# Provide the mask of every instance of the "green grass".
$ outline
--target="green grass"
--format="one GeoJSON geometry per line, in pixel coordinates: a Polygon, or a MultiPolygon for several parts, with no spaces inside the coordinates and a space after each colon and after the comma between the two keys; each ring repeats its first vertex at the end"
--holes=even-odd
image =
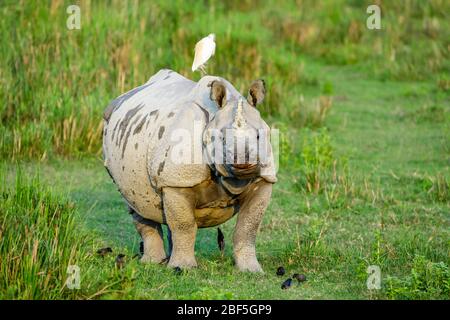
{"type": "Polygon", "coordinates": [[[204,2],[136,2],[132,1],[82,2],[82,30],[69,32],[65,27],[67,2],[1,3],[0,83],[5,90],[0,91],[0,156],[3,161],[0,212],[0,298],[155,299],[182,298],[205,299],[339,299],[449,299],[450,248],[450,165],[449,32],[449,2],[435,1],[382,2],[382,31],[370,31],[365,28],[365,1],[312,1],[280,2],[276,7],[262,0],[257,7],[250,1],[204,2]],[[257,239],[257,252],[265,275],[241,274],[233,268],[231,239],[235,218],[221,226],[226,238],[226,255],[222,258],[216,244],[216,228],[199,230],[196,248],[199,267],[177,276],[163,265],[142,265],[133,257],[138,251],[140,239],[117,189],[104,169],[100,156],[102,111],[113,97],[146,81],[156,70],[167,66],[195,80],[200,76],[189,72],[195,41],[213,30],[217,35],[218,50],[209,67],[210,73],[224,76],[243,92],[252,80],[261,76],[268,81],[268,96],[261,109],[269,124],[281,129],[280,175],[257,239]],[[291,273],[305,273],[309,281],[286,290],[279,289],[284,278],[275,276],[276,268],[282,265],[291,273]],[[81,290],[68,290],[64,285],[68,264],[78,264],[81,269],[81,290]],[[367,266],[376,264],[382,269],[382,290],[366,290],[367,266]],[[127,263],[122,271],[113,267],[116,254],[126,253],[127,263]],[[112,246],[113,254],[102,259],[95,254],[98,248],[112,246]],[[17,175],[17,160],[23,173],[17,175]],[[32,254],[35,243],[39,254],[32,254]]]}
{"type": "Polygon", "coordinates": [[[59,298],[68,295],[64,290],[64,284],[67,277],[66,273],[67,267],[71,264],[76,264],[79,256],[84,238],[82,234],[75,232],[79,227],[74,220],[75,212],[73,204],[61,197],[53,195],[48,188],[42,186],[38,177],[26,180],[19,169],[11,187],[4,175],[6,169],[2,168],[2,175],[0,211],[0,252],[1,256],[0,271],[0,299],[12,299],[16,298],[25,299],[59,298]]]}

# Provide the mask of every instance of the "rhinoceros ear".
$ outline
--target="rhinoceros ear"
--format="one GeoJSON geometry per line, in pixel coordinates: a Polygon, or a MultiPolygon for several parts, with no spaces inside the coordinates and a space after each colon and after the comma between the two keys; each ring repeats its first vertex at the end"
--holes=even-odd
{"type": "Polygon", "coordinates": [[[258,79],[253,82],[250,87],[247,99],[248,103],[255,107],[261,103],[264,99],[266,90],[265,88],[265,84],[264,80],[260,79],[258,79]]]}
{"type": "Polygon", "coordinates": [[[218,80],[214,80],[208,84],[208,87],[212,87],[211,88],[210,96],[211,100],[215,101],[219,108],[222,108],[226,103],[226,89],[224,85],[221,81],[218,80]]]}

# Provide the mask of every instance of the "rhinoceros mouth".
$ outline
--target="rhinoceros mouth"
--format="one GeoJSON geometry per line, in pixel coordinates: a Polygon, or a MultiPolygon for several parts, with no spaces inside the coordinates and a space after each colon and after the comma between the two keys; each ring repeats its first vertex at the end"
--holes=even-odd
{"type": "Polygon", "coordinates": [[[254,168],[258,166],[255,164],[235,164],[233,165],[232,166],[232,167],[238,170],[249,170],[254,168]]]}
{"type": "Polygon", "coordinates": [[[233,164],[229,165],[225,165],[227,170],[230,175],[238,179],[249,179],[254,178],[260,175],[260,166],[256,164],[233,164]]]}
{"type": "Polygon", "coordinates": [[[240,180],[251,179],[259,177],[261,173],[261,166],[257,164],[214,164],[212,167],[217,174],[224,177],[231,178],[235,178],[240,180]]]}

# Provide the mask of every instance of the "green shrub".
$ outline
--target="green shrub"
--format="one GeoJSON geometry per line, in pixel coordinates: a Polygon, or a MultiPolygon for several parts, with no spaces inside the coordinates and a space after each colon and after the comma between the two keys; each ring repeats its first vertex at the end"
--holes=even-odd
{"type": "Polygon", "coordinates": [[[450,295],[450,270],[447,264],[443,262],[433,262],[428,260],[422,256],[416,256],[413,261],[410,275],[404,278],[390,277],[387,278],[384,287],[385,292],[388,298],[393,299],[448,299],[450,295]]]}

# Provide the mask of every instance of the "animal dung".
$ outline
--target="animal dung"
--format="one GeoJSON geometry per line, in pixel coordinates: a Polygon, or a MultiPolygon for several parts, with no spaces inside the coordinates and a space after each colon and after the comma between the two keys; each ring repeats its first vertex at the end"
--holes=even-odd
{"type": "Polygon", "coordinates": [[[298,282],[303,282],[307,280],[305,275],[303,274],[299,274],[295,273],[293,276],[293,278],[298,280],[298,282]]]}
{"type": "Polygon", "coordinates": [[[118,269],[122,269],[124,267],[125,263],[125,256],[124,254],[120,254],[116,257],[115,262],[115,264],[118,269]]]}
{"type": "Polygon", "coordinates": [[[281,289],[285,290],[286,289],[290,288],[292,283],[292,278],[289,278],[283,282],[281,286],[281,289]]]}
{"type": "MultiPolygon", "coordinates": [[[[289,278],[282,283],[281,288],[282,289],[284,290],[290,288],[292,284],[293,279],[296,279],[298,282],[299,283],[305,282],[307,280],[305,275],[303,274],[294,273],[292,276],[292,278],[289,278]]],[[[276,276],[283,276],[286,272],[284,268],[285,267],[280,266],[277,270],[276,274],[278,275],[276,276]]]]}
{"type": "Polygon", "coordinates": [[[224,236],[220,228],[218,228],[217,242],[218,244],[219,249],[223,255],[225,244],[224,236]]]}
{"type": "Polygon", "coordinates": [[[277,270],[276,274],[278,275],[276,276],[281,276],[285,275],[286,272],[285,271],[284,267],[280,266],[277,270]]]}
{"type": "Polygon", "coordinates": [[[112,249],[109,247],[104,247],[106,248],[102,248],[98,250],[97,249],[97,254],[103,257],[109,253],[112,253],[112,249]]]}

